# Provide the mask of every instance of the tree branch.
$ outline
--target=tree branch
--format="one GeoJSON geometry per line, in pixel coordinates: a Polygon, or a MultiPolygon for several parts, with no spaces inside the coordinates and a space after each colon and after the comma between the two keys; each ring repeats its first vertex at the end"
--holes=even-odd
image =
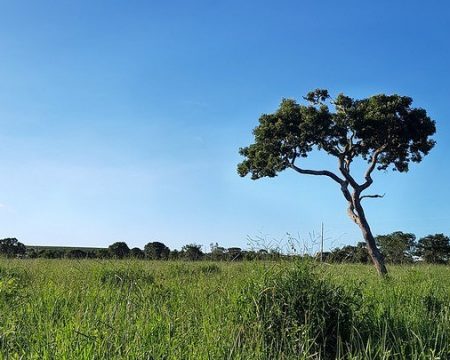
{"type": "Polygon", "coordinates": [[[302,169],[295,165],[292,160],[289,166],[293,169],[299,173],[304,174],[310,175],[327,176],[334,180],[336,182],[341,185],[345,182],[335,174],[333,172],[326,170],[310,170],[302,169]]]}
{"type": "Polygon", "coordinates": [[[348,170],[345,166],[345,160],[344,155],[340,155],[342,156],[339,156],[339,169],[344,176],[346,180],[355,190],[360,188],[360,186],[354,179],[350,174],[348,170]]]}
{"type": "Polygon", "coordinates": [[[343,185],[342,183],[341,186],[341,190],[346,200],[350,203],[352,202],[352,198],[350,193],[348,189],[348,181],[344,181],[343,185]]]}
{"type": "Polygon", "coordinates": [[[372,195],[364,195],[359,198],[360,200],[360,201],[365,198],[382,198],[386,195],[384,194],[382,195],[376,194],[372,195]]]}
{"type": "Polygon", "coordinates": [[[374,151],[370,164],[365,174],[365,178],[366,182],[361,185],[361,191],[362,191],[367,188],[372,184],[373,180],[371,176],[372,173],[378,161],[378,158],[381,152],[385,149],[386,145],[381,146],[381,147],[374,151]]]}

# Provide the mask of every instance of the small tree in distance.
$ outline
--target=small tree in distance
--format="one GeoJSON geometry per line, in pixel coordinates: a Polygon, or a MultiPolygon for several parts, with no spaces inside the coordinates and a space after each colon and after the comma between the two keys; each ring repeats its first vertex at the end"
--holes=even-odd
{"type": "Polygon", "coordinates": [[[166,260],[169,258],[170,250],[166,245],[160,242],[151,242],[146,244],[144,248],[145,256],[150,259],[155,260],[166,260]]]}
{"type": "Polygon", "coordinates": [[[328,253],[326,257],[328,261],[334,262],[365,263],[369,263],[369,258],[365,242],[358,242],[357,246],[347,245],[341,248],[337,248],[328,253]]]}
{"type": "Polygon", "coordinates": [[[417,246],[417,255],[421,256],[426,262],[431,263],[438,263],[442,264],[450,262],[450,238],[442,234],[436,234],[434,235],[429,235],[419,240],[417,246]]]}
{"type": "Polygon", "coordinates": [[[395,232],[390,234],[384,235],[380,235],[375,238],[377,244],[386,260],[391,263],[400,264],[410,262],[412,262],[416,243],[415,244],[416,235],[409,233],[404,233],[400,231],[395,232]]]}
{"type": "Polygon", "coordinates": [[[189,244],[182,247],[182,251],[186,260],[194,261],[201,260],[204,254],[203,253],[201,249],[201,245],[193,244],[189,244]]]}
{"type": "Polygon", "coordinates": [[[433,147],[435,143],[430,137],[435,133],[435,122],[428,117],[424,109],[411,107],[412,101],[410,97],[383,94],[357,100],[341,94],[332,100],[327,90],[318,89],[307,94],[305,98],[307,105],[299,105],[295,100],[283,99],[279,108],[275,113],[262,115],[259,120],[259,124],[253,131],[255,140],[253,144],[240,149],[240,154],[246,158],[238,165],[238,174],[243,177],[250,173],[253,180],[265,177],[275,177],[280,172],[288,168],[302,174],[328,177],[338,185],[348,205],[347,214],[360,228],[370,256],[379,274],[384,276],[387,272],[383,257],[377,246],[362,205],[362,199],[383,197],[378,194],[363,194],[373,183],[372,174],[375,169],[385,170],[389,168],[401,172],[408,171],[410,162],[419,162],[433,147]],[[306,169],[298,162],[314,150],[320,150],[337,158],[338,172],[306,169]],[[368,162],[363,181],[359,183],[352,174],[352,164],[358,157],[368,162]]]}
{"type": "Polygon", "coordinates": [[[121,259],[129,255],[130,250],[128,246],[125,242],[116,242],[112,244],[108,248],[112,256],[121,259]]]}
{"type": "Polygon", "coordinates": [[[23,255],[26,253],[26,249],[25,245],[20,242],[15,238],[6,238],[0,240],[0,255],[3,255],[7,257],[14,257],[18,255],[23,255]]]}
{"type": "Polygon", "coordinates": [[[133,247],[135,248],[130,249],[130,251],[129,255],[134,258],[139,259],[141,259],[145,257],[145,255],[144,251],[137,247],[133,247]]]}

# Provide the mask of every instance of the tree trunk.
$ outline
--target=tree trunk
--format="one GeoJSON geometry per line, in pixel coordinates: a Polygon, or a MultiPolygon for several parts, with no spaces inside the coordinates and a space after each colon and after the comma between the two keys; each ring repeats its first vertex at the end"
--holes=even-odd
{"type": "Polygon", "coordinates": [[[360,227],[363,237],[366,243],[368,252],[377,271],[379,275],[383,277],[387,275],[388,272],[384,262],[384,259],[376,244],[375,240],[368,223],[363,209],[360,202],[359,195],[353,196],[353,200],[352,204],[357,213],[357,215],[353,213],[356,216],[351,216],[352,220],[360,227]]]}
{"type": "Polygon", "coordinates": [[[387,275],[387,269],[385,265],[383,257],[376,245],[375,240],[372,234],[369,226],[367,222],[363,223],[360,222],[358,225],[362,231],[363,237],[366,243],[368,252],[371,258],[373,263],[376,268],[379,275],[383,277],[387,275]]]}

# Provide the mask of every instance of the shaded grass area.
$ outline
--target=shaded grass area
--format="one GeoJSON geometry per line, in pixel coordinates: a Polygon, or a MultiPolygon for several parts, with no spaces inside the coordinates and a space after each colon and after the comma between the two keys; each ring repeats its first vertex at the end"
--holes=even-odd
{"type": "Polygon", "coordinates": [[[72,359],[390,359],[450,359],[450,266],[413,266],[391,267],[391,277],[385,281],[378,279],[372,267],[363,265],[318,265],[303,263],[204,263],[131,261],[65,260],[0,260],[0,351],[2,358],[47,359],[63,358],[72,359]]]}

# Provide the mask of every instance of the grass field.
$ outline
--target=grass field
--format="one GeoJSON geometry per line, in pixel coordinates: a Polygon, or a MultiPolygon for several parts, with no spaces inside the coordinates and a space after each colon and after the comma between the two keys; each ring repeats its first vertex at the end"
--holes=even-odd
{"type": "Polygon", "coordinates": [[[450,266],[390,266],[390,279],[379,281],[372,266],[358,265],[319,265],[288,262],[270,263],[232,263],[69,260],[0,260],[0,357],[7,359],[316,359],[450,359],[450,266]]]}

